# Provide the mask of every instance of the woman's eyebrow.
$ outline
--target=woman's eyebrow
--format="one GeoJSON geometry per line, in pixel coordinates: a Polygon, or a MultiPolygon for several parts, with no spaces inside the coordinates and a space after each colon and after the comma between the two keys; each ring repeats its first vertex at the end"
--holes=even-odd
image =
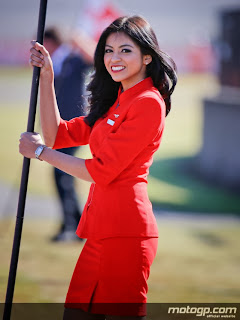
{"type": "MultiPolygon", "coordinates": [[[[133,48],[133,46],[129,44],[124,44],[120,46],[119,47],[119,48],[126,47],[127,46],[133,48]]],[[[105,47],[108,47],[113,48],[111,45],[106,44],[105,47]]]]}

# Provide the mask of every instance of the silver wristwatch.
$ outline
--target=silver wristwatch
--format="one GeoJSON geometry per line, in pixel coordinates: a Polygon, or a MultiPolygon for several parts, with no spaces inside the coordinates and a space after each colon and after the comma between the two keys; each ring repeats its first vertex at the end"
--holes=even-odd
{"type": "Polygon", "coordinates": [[[41,145],[39,146],[38,146],[35,152],[35,155],[36,159],[41,160],[39,161],[43,161],[39,158],[43,151],[46,146],[45,145],[41,145]]]}

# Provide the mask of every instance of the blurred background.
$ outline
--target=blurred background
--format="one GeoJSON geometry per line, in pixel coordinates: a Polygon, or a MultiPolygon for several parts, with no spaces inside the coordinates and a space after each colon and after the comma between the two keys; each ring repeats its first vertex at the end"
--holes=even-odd
{"type": "MultiPolygon", "coordinates": [[[[238,0],[167,1],[119,0],[109,1],[85,0],[48,0],[46,26],[57,26],[68,43],[81,29],[96,40],[103,27],[112,21],[114,16],[139,14],[147,18],[157,35],[161,49],[170,54],[177,64],[179,81],[172,97],[172,110],[166,120],[166,128],[161,147],[155,155],[149,178],[149,194],[159,226],[160,236],[158,254],[153,266],[149,284],[149,302],[240,302],[240,282],[238,274],[240,265],[240,150],[239,146],[240,128],[240,8],[238,0]]],[[[35,38],[38,17],[39,1],[24,0],[20,1],[1,0],[0,8],[0,165],[0,302],[4,301],[14,228],[22,161],[22,157],[18,153],[18,140],[21,132],[26,131],[32,72],[28,65],[30,41],[35,38]]],[[[63,302],[75,262],[83,245],[79,242],[59,244],[49,242],[49,238],[56,229],[60,209],[53,183],[52,169],[47,164],[32,161],[31,166],[22,243],[14,298],[16,302],[63,302]]],[[[77,191],[83,206],[89,189],[89,183],[77,181],[77,191]]],[[[78,155],[85,158],[90,156],[88,146],[79,148],[78,155]]],[[[37,114],[35,131],[40,132],[39,118],[37,114]]]]}

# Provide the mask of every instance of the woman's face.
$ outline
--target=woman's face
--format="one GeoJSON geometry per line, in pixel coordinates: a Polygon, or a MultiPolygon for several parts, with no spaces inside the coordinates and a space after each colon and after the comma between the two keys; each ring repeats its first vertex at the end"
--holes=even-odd
{"type": "Polygon", "coordinates": [[[122,83],[123,89],[124,91],[135,85],[146,77],[146,64],[151,62],[151,55],[142,55],[140,48],[135,42],[123,32],[113,33],[109,35],[106,41],[104,59],[104,63],[107,70],[111,76],[114,81],[122,83]]]}

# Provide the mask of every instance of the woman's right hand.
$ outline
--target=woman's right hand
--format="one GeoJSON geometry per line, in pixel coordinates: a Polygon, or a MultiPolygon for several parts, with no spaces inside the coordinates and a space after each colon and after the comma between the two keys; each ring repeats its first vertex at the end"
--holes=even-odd
{"type": "Polygon", "coordinates": [[[41,69],[41,76],[49,76],[52,81],[54,77],[53,66],[52,61],[49,53],[44,46],[34,40],[30,42],[32,46],[30,50],[31,54],[30,56],[29,63],[33,66],[40,67],[41,69]]]}

